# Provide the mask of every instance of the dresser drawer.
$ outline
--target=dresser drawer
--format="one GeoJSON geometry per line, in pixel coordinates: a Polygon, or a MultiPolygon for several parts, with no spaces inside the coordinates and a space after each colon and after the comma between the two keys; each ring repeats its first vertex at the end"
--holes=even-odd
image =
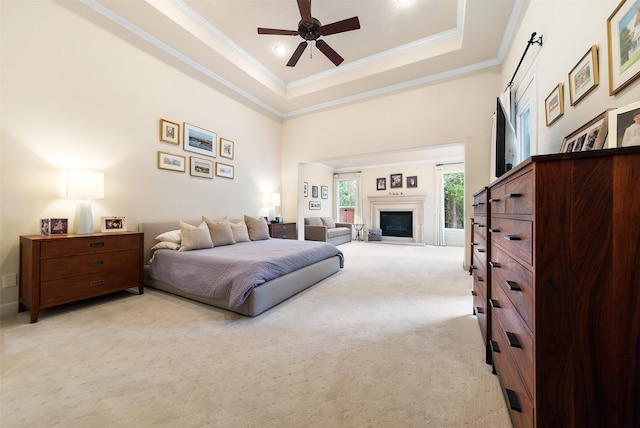
{"type": "Polygon", "coordinates": [[[492,338],[496,339],[500,338],[505,346],[501,347],[501,352],[510,356],[522,378],[524,385],[531,399],[533,396],[533,385],[534,368],[533,357],[534,353],[533,344],[533,335],[524,323],[510,301],[506,297],[500,288],[492,290],[491,304],[492,324],[492,338]]]}
{"type": "Polygon", "coordinates": [[[60,239],[49,241],[43,241],[41,244],[41,257],[55,257],[71,255],[75,255],[83,253],[92,253],[128,249],[135,249],[139,248],[139,237],[136,235],[125,235],[121,236],[107,236],[79,238],[76,237],[68,239],[60,239]]]}
{"type": "Polygon", "coordinates": [[[533,173],[530,171],[507,182],[505,186],[505,191],[502,197],[504,200],[506,213],[515,214],[533,214],[533,204],[534,200],[533,193],[533,173]]]}
{"type": "Polygon", "coordinates": [[[75,277],[43,282],[41,285],[40,304],[42,308],[66,303],[110,293],[132,287],[139,287],[138,271],[137,266],[131,268],[117,271],[99,272],[75,277]]]}
{"type": "Polygon", "coordinates": [[[508,346],[502,337],[496,338],[492,337],[491,344],[493,361],[497,372],[510,416],[514,427],[517,428],[528,428],[534,426],[534,419],[533,402],[527,393],[520,377],[508,354],[503,351],[504,346],[508,346]]]}
{"type": "Polygon", "coordinates": [[[492,217],[491,236],[491,242],[505,249],[505,250],[529,264],[532,264],[532,249],[533,223],[529,221],[508,219],[492,217]]]}
{"type": "Polygon", "coordinates": [[[491,208],[491,214],[501,214],[505,213],[505,201],[504,197],[505,191],[505,184],[500,184],[502,185],[497,186],[491,190],[491,197],[489,201],[491,208]]]}
{"type": "Polygon", "coordinates": [[[474,196],[474,202],[473,206],[474,210],[474,216],[479,215],[486,214],[487,210],[487,191],[482,191],[474,196]]]}
{"type": "Polygon", "coordinates": [[[506,296],[512,303],[516,310],[530,330],[533,331],[533,282],[532,273],[517,262],[497,247],[494,247],[491,256],[491,262],[488,267],[491,271],[492,288],[501,288],[506,296]]]}
{"type": "Polygon", "coordinates": [[[483,338],[486,343],[488,330],[487,327],[487,308],[486,304],[487,300],[482,287],[476,287],[477,283],[474,283],[474,290],[472,291],[473,297],[473,307],[479,323],[483,338]]]}
{"type": "Polygon", "coordinates": [[[474,251],[478,252],[477,253],[485,255],[487,253],[488,245],[487,247],[487,242],[485,237],[478,233],[474,233],[473,246],[474,251]]]}
{"type": "Polygon", "coordinates": [[[486,238],[487,230],[487,217],[484,215],[474,216],[474,233],[486,238]]]}
{"type": "Polygon", "coordinates": [[[70,256],[62,258],[49,258],[41,260],[41,281],[47,281],[99,272],[104,272],[112,270],[123,269],[138,266],[138,261],[139,253],[137,249],[130,250],[103,252],[92,254],[83,254],[75,256],[70,256]]]}

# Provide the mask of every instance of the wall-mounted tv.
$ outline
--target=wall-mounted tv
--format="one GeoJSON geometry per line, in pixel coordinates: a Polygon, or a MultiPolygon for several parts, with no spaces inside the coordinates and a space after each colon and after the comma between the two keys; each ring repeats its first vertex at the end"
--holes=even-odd
{"type": "Polygon", "coordinates": [[[513,167],[514,157],[515,150],[517,146],[517,138],[515,130],[510,119],[510,116],[507,112],[509,107],[505,107],[499,98],[497,98],[496,114],[495,145],[495,178],[499,177],[509,170],[513,167]]]}

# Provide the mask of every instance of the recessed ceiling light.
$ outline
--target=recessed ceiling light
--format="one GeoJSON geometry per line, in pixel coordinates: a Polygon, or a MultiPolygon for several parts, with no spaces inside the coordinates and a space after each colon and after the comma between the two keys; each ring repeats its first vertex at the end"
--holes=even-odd
{"type": "Polygon", "coordinates": [[[289,51],[287,46],[280,44],[279,44],[275,46],[274,49],[277,55],[281,56],[285,56],[288,52],[289,51]]]}

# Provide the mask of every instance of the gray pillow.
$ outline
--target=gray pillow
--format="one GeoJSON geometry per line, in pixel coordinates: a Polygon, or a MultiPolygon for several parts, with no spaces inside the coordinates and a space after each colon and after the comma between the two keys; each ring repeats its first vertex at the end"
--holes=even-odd
{"type": "Polygon", "coordinates": [[[212,248],[213,244],[209,230],[206,223],[202,222],[198,227],[193,226],[184,222],[180,222],[181,246],[178,251],[187,251],[201,249],[212,248]]]}
{"type": "Polygon", "coordinates": [[[246,223],[248,230],[249,238],[253,241],[270,239],[269,233],[268,226],[266,222],[263,217],[256,218],[244,215],[244,222],[246,223]]]}
{"type": "Polygon", "coordinates": [[[321,217],[309,217],[305,218],[305,225],[316,226],[323,226],[323,224],[320,218],[321,217]]]}
{"type": "Polygon", "coordinates": [[[227,217],[226,216],[219,220],[215,221],[207,218],[203,216],[203,221],[205,221],[209,229],[211,237],[214,247],[229,245],[235,244],[237,242],[234,239],[232,231],[227,217]]]}
{"type": "Polygon", "coordinates": [[[321,221],[327,228],[332,229],[336,227],[335,221],[334,221],[332,217],[321,217],[321,221]]]}

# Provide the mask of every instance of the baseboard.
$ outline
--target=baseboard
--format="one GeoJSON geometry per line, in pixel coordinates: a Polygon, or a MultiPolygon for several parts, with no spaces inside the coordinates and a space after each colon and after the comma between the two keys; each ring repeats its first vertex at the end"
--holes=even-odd
{"type": "Polygon", "coordinates": [[[0,304],[0,316],[8,314],[14,314],[18,313],[18,302],[10,302],[12,303],[0,304]]]}

